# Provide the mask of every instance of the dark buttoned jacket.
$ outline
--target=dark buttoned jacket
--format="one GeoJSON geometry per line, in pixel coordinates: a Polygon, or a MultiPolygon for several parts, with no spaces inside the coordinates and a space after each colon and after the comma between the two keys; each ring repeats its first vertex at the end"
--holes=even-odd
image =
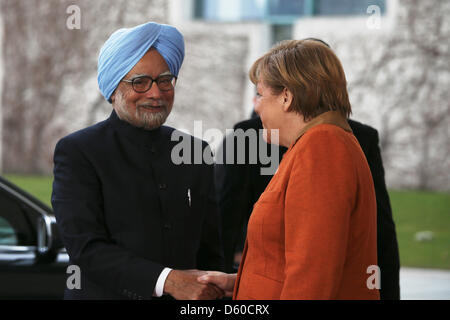
{"type": "MultiPolygon", "coordinates": [[[[247,223],[255,204],[271,179],[273,175],[261,175],[261,168],[268,167],[272,164],[262,164],[260,160],[253,164],[249,153],[251,140],[246,140],[245,149],[245,164],[237,164],[237,137],[231,136],[226,139],[235,138],[234,164],[226,164],[227,153],[225,140],[219,155],[220,160],[216,166],[216,187],[220,213],[222,218],[222,230],[225,258],[226,272],[236,272],[233,262],[235,251],[241,251],[247,223]]],[[[381,283],[380,296],[382,300],[400,298],[399,279],[399,270],[400,266],[397,239],[388,192],[386,187],[384,170],[379,145],[378,131],[373,128],[353,120],[348,120],[349,124],[367,159],[372,175],[376,194],[377,210],[377,245],[378,265],[381,270],[381,283]]],[[[239,123],[235,125],[234,130],[242,129],[245,133],[248,129],[258,130],[263,128],[260,118],[256,117],[239,123]]],[[[279,147],[276,154],[272,154],[273,149],[266,147],[269,157],[277,158],[279,164],[287,148],[279,147]]],[[[259,154],[261,134],[257,134],[256,150],[259,154]]]]}
{"type": "Polygon", "coordinates": [[[214,193],[213,173],[214,167],[197,156],[197,164],[193,163],[194,148],[205,154],[210,153],[206,143],[166,126],[150,131],[137,128],[119,119],[113,110],[109,119],[69,135],[59,141],[56,146],[54,156],[54,177],[52,203],[62,239],[70,257],[70,263],[79,266],[81,271],[81,289],[66,289],[65,298],[72,299],[152,299],[156,282],[163,268],[217,270],[223,270],[223,254],[219,232],[219,218],[214,193]],[[187,154],[192,160],[180,164],[180,155],[186,160],[187,154]],[[192,150],[182,149],[179,144],[184,141],[184,146],[191,146],[192,150]]]}

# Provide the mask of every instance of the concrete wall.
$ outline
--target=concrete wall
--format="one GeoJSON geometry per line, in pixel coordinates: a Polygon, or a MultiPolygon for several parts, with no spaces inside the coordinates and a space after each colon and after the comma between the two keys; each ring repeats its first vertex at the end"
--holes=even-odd
{"type": "MultiPolygon", "coordinates": [[[[236,123],[248,117],[252,109],[253,85],[249,80],[247,73],[252,63],[271,47],[271,29],[269,24],[261,22],[237,23],[218,23],[192,20],[193,0],[159,0],[130,2],[122,14],[102,20],[90,12],[91,1],[80,0],[85,6],[84,26],[91,55],[85,62],[90,70],[78,85],[69,85],[64,88],[57,111],[58,115],[46,129],[49,136],[45,159],[40,159],[49,173],[52,167],[52,152],[57,139],[66,134],[106,118],[111,111],[111,106],[101,98],[98,90],[95,71],[98,50],[109,35],[119,27],[136,25],[151,20],[176,26],[186,37],[186,57],[180,72],[176,89],[175,104],[167,124],[194,133],[194,121],[202,121],[203,130],[214,128],[224,133],[236,123]],[[139,10],[139,6],[145,3],[145,10],[139,10]]],[[[368,79],[361,77],[381,54],[389,53],[392,39],[408,38],[408,26],[404,19],[405,6],[410,6],[413,1],[397,0],[387,0],[387,14],[378,20],[372,15],[363,16],[306,18],[298,20],[294,29],[294,38],[318,37],[328,42],[342,61],[348,79],[350,96],[353,107],[353,118],[373,126],[379,130],[388,184],[392,187],[414,187],[419,185],[416,172],[419,168],[423,152],[415,146],[404,149],[410,139],[424,132],[413,126],[404,129],[393,138],[387,122],[402,123],[405,114],[418,114],[421,106],[416,104],[414,108],[400,106],[394,113],[389,109],[395,107],[395,98],[402,95],[402,85],[395,90],[390,90],[388,82],[386,93],[382,81],[371,87],[365,87],[360,84],[368,79]]],[[[397,71],[389,72],[390,68],[395,69],[399,66],[407,70],[406,75],[420,71],[420,57],[408,60],[415,48],[406,48],[404,53],[401,47],[400,54],[406,55],[406,60],[383,68],[378,77],[391,77],[393,87],[403,80],[395,77],[397,71]]],[[[435,155],[439,147],[434,147],[430,154],[437,168],[443,172],[439,183],[430,184],[431,188],[450,189],[444,166],[439,167],[440,158],[435,155]]],[[[449,75],[445,65],[436,85],[442,87],[449,75]]],[[[433,12],[441,7],[431,5],[426,13],[433,17],[433,12]]],[[[122,1],[114,1],[113,6],[124,6],[122,1]]],[[[210,141],[215,149],[221,141],[210,141]]],[[[429,30],[425,30],[427,39],[432,35],[429,30]]],[[[0,114],[5,115],[4,109],[0,108],[0,114]]],[[[428,105],[427,100],[422,100],[423,105],[428,105]]],[[[441,44],[448,48],[448,41],[441,44]]],[[[0,62],[0,78],[3,73],[0,62]]],[[[432,107],[441,104],[434,101],[432,107]]],[[[409,118],[413,122],[422,120],[409,118]]],[[[432,24],[434,17],[427,20],[432,24]]],[[[446,90],[438,90],[439,95],[446,90]]],[[[3,145],[3,155],[6,151],[3,145]]],[[[0,158],[2,148],[0,144],[0,158]]]]}
{"type": "Polygon", "coordinates": [[[379,131],[381,149],[385,166],[387,185],[392,188],[410,188],[450,190],[450,167],[448,157],[449,148],[448,143],[450,116],[448,86],[450,75],[448,60],[450,56],[450,28],[446,18],[450,12],[450,5],[446,2],[440,1],[431,3],[403,0],[388,0],[387,15],[379,19],[379,28],[371,28],[373,21],[371,16],[363,17],[318,18],[302,19],[295,24],[294,38],[299,39],[309,37],[321,38],[330,44],[342,62],[347,77],[349,92],[353,110],[352,118],[375,127],[379,131]]]}

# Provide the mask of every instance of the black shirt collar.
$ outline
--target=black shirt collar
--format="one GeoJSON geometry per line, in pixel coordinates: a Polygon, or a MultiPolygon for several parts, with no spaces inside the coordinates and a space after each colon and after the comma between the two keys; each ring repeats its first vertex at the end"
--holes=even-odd
{"type": "Polygon", "coordinates": [[[136,127],[125,121],[120,119],[114,109],[109,118],[109,120],[113,128],[121,135],[125,136],[135,144],[142,146],[155,147],[159,147],[160,143],[164,140],[164,136],[161,127],[152,130],[148,130],[141,128],[136,127]]]}

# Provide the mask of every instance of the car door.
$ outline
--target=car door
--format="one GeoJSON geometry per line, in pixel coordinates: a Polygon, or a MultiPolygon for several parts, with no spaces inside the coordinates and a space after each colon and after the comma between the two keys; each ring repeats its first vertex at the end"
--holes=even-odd
{"type": "Polygon", "coordinates": [[[56,255],[50,259],[43,259],[38,250],[38,239],[41,233],[39,226],[41,222],[52,218],[52,210],[4,179],[0,179],[0,299],[62,299],[64,291],[68,258],[63,255],[56,255]]]}

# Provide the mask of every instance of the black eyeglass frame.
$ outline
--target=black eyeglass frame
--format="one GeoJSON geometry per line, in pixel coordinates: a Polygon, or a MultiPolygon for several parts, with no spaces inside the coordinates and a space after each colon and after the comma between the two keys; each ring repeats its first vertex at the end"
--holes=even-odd
{"type": "Polygon", "coordinates": [[[168,92],[169,91],[174,90],[177,80],[177,76],[168,73],[166,74],[162,74],[158,76],[158,77],[154,79],[151,77],[147,75],[140,75],[130,79],[124,79],[120,81],[131,83],[133,90],[138,93],[144,93],[148,91],[152,88],[154,82],[156,82],[156,86],[157,85],[159,90],[164,92],[168,92]],[[148,79],[150,80],[150,84],[146,90],[136,90],[134,82],[135,81],[143,78],[148,79]],[[165,77],[171,77],[171,80],[172,88],[166,89],[161,89],[158,83],[158,80],[165,77]]]}

